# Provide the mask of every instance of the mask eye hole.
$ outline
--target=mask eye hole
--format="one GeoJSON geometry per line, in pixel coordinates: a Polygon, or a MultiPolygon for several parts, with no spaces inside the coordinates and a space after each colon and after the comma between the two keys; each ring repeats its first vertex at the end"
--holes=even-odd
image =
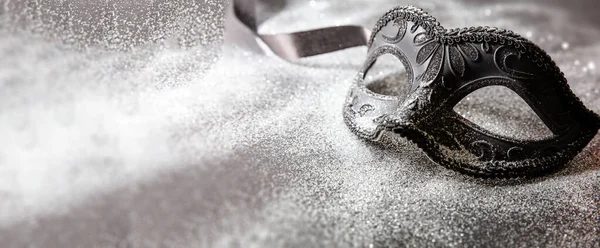
{"type": "Polygon", "coordinates": [[[371,66],[364,75],[364,84],[368,90],[376,94],[404,98],[409,93],[410,85],[406,69],[401,61],[395,56],[391,54],[385,54],[378,57],[376,61],[371,66]]]}
{"type": "Polygon", "coordinates": [[[513,91],[506,87],[502,86],[488,86],[479,89],[469,94],[454,106],[454,111],[471,122],[487,130],[492,133],[502,136],[523,140],[540,140],[552,137],[553,133],[542,121],[526,102],[518,95],[513,91]]]}

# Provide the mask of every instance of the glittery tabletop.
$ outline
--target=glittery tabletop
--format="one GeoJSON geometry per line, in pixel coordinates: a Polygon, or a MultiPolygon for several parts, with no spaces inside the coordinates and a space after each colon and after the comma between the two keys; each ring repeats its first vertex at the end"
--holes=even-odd
{"type": "MultiPolygon", "coordinates": [[[[444,168],[430,161],[419,148],[406,140],[389,137],[382,143],[370,143],[355,137],[343,123],[342,106],[350,85],[365,57],[366,47],[355,48],[290,62],[257,52],[251,37],[225,28],[227,5],[221,1],[77,1],[0,1],[0,210],[0,243],[2,247],[380,247],[600,247],[600,139],[598,135],[564,170],[535,179],[476,179],[444,168]]],[[[531,39],[548,52],[564,72],[574,93],[591,109],[600,113],[600,20],[596,1],[420,1],[320,0],[283,2],[271,0],[263,12],[261,33],[286,32],[334,25],[357,24],[372,27],[381,14],[397,5],[411,4],[427,10],[448,28],[484,25],[510,29],[531,39]]],[[[548,132],[518,95],[501,88],[489,88],[471,95],[455,109],[468,118],[499,134],[528,138],[541,138],[548,132]]]]}

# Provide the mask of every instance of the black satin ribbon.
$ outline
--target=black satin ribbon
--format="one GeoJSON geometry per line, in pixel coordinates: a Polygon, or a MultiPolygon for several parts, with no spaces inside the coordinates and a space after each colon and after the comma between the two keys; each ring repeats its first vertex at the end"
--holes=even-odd
{"type": "Polygon", "coordinates": [[[259,38],[278,56],[286,60],[291,60],[340,50],[353,47],[366,45],[372,31],[361,26],[354,26],[354,25],[330,27],[290,33],[264,34],[258,33],[257,15],[256,10],[255,0],[232,0],[234,16],[255,35],[259,38]]]}

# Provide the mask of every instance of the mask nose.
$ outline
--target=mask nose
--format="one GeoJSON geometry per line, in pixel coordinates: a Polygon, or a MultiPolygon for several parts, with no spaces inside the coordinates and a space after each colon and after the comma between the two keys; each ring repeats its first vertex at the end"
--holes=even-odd
{"type": "Polygon", "coordinates": [[[410,93],[404,101],[398,103],[398,106],[394,112],[387,113],[374,121],[384,129],[394,131],[401,131],[415,126],[420,118],[420,113],[427,103],[425,101],[419,94],[423,92],[417,91],[410,93]]]}

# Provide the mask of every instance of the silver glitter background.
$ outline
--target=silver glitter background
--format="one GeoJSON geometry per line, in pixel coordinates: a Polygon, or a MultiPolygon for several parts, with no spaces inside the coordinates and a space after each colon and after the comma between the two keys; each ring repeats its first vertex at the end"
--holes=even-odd
{"type": "MultiPolygon", "coordinates": [[[[357,48],[290,62],[257,53],[248,43],[253,39],[236,30],[237,40],[224,38],[226,2],[219,1],[166,1],[0,0],[0,233],[1,247],[249,247],[416,246],[462,247],[470,246],[531,247],[600,247],[600,140],[597,136],[568,167],[552,175],[534,179],[490,180],[475,179],[446,169],[431,162],[415,145],[400,139],[381,145],[364,142],[351,133],[342,121],[342,106],[349,86],[365,56],[365,48],[357,48]]],[[[591,110],[600,111],[600,18],[596,1],[423,1],[318,0],[279,2],[264,11],[276,13],[263,21],[261,32],[280,32],[351,23],[371,27],[382,13],[396,5],[411,4],[424,8],[448,28],[485,25],[511,29],[526,36],[548,51],[564,72],[573,90],[591,110]]],[[[456,110],[497,133],[524,138],[544,137],[548,131],[516,95],[497,87],[474,93],[456,110]]]]}

